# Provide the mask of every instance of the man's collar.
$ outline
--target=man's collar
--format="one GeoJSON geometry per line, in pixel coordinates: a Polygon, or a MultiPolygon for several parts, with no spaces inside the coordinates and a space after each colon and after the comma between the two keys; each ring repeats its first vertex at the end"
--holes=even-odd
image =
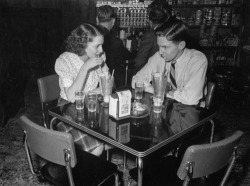
{"type": "Polygon", "coordinates": [[[178,65],[184,62],[185,60],[184,59],[186,55],[184,54],[187,52],[186,47],[183,52],[179,58],[174,60],[176,61],[175,64],[179,63],[178,64],[178,65]]]}

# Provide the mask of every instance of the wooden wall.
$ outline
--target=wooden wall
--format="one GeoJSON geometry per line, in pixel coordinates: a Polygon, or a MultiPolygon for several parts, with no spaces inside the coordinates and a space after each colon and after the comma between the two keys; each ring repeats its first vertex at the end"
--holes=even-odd
{"type": "Polygon", "coordinates": [[[71,30],[73,30],[75,27],[84,22],[91,23],[95,23],[95,19],[96,11],[95,7],[96,5],[96,0],[0,0],[0,5],[1,7],[5,6],[13,8],[34,9],[59,9],[61,12],[61,16],[62,28],[63,36],[67,36],[71,30]]]}
{"type": "Polygon", "coordinates": [[[6,53],[12,40],[17,39],[21,44],[23,60],[30,66],[40,68],[44,68],[45,73],[50,73],[53,69],[55,60],[62,51],[63,42],[70,32],[80,24],[84,22],[95,23],[96,0],[0,0],[0,55],[7,64],[11,56],[6,53]]]}

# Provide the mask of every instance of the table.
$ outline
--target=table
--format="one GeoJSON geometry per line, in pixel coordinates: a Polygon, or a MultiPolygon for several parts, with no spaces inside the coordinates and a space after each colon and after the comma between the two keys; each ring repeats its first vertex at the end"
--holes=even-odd
{"type": "MultiPolygon", "coordinates": [[[[148,116],[141,118],[128,118],[117,121],[109,116],[109,108],[98,105],[96,112],[88,112],[86,108],[83,112],[76,111],[74,103],[69,103],[65,105],[52,108],[48,111],[50,115],[68,124],[101,140],[137,157],[138,177],[138,185],[142,186],[143,170],[143,162],[144,158],[155,153],[159,150],[182,138],[184,139],[194,130],[209,122],[209,121],[213,123],[212,119],[216,116],[216,111],[199,107],[184,105],[173,100],[166,99],[162,113],[158,114],[150,111],[148,116]]],[[[146,93],[144,101],[149,107],[151,104],[151,100],[150,98],[151,94],[146,93]]]]}

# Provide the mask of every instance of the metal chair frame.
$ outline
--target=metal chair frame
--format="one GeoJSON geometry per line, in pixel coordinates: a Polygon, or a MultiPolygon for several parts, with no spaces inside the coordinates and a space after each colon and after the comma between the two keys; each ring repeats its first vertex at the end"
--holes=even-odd
{"type": "MultiPolygon", "coordinates": [[[[31,151],[46,159],[48,158],[48,161],[54,162],[65,166],[66,168],[70,186],[75,186],[74,180],[73,178],[72,169],[77,163],[73,139],[71,135],[71,134],[65,132],[61,132],[50,130],[46,128],[44,128],[31,121],[25,116],[21,116],[20,119],[24,132],[24,143],[25,151],[31,173],[37,176],[42,176],[41,172],[37,170],[35,170],[31,156],[31,151]],[[39,141],[44,141],[44,139],[39,139],[42,134],[43,134],[51,139],[55,139],[54,143],[57,144],[56,150],[52,150],[55,152],[57,151],[57,158],[56,156],[52,156],[52,153],[38,148],[43,148],[46,142],[41,142],[41,144],[39,141]],[[38,140],[33,138],[37,138],[31,134],[30,134],[34,129],[34,132],[40,135],[40,136],[37,136],[38,140]],[[34,144],[40,144],[42,146],[34,149],[34,144]],[[62,152],[63,156],[59,154],[62,152]],[[30,145],[31,140],[32,140],[32,144],[30,145]],[[63,161],[62,159],[64,159],[64,163],[63,161]]],[[[101,184],[114,175],[115,179],[115,185],[118,186],[119,184],[119,178],[117,173],[113,172],[100,183],[101,184]]],[[[53,145],[48,148],[50,148],[56,145],[53,145]]]]}
{"type": "Polygon", "coordinates": [[[237,147],[241,137],[242,137],[243,133],[242,131],[236,131],[233,135],[220,141],[209,144],[197,145],[190,146],[186,151],[184,155],[181,163],[178,170],[177,174],[179,178],[183,180],[183,186],[187,186],[191,180],[191,179],[206,176],[216,172],[220,170],[228,164],[228,166],[222,180],[221,179],[220,186],[224,186],[226,182],[232,169],[236,159],[236,155],[237,147]],[[210,152],[210,156],[212,153],[212,157],[216,157],[220,159],[216,164],[212,162],[214,160],[210,157],[206,157],[207,161],[206,161],[204,166],[200,162],[197,157],[200,157],[202,154],[210,152]],[[206,169],[206,171],[204,167],[208,168],[206,169]]]}
{"type": "MultiPolygon", "coordinates": [[[[48,122],[47,120],[46,122],[48,115],[47,117],[45,113],[46,111],[46,107],[45,105],[53,101],[59,100],[58,99],[60,95],[59,78],[60,77],[56,74],[54,74],[44,77],[38,78],[37,80],[39,91],[40,98],[42,109],[43,118],[44,122],[44,127],[48,128],[50,126],[48,122]]],[[[53,118],[50,123],[54,121],[56,119],[54,118],[53,118]]]]}

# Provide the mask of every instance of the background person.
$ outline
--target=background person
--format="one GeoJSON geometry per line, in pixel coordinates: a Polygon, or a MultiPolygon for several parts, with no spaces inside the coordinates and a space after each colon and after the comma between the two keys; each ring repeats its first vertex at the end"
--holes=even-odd
{"type": "Polygon", "coordinates": [[[134,61],[135,61],[135,66],[137,71],[141,69],[148,61],[148,59],[156,53],[159,49],[157,43],[157,39],[155,33],[155,29],[162,25],[164,23],[168,21],[171,16],[172,18],[172,11],[171,6],[165,1],[167,0],[154,0],[148,7],[148,15],[150,30],[144,33],[142,37],[138,51],[134,61]]]}
{"type": "Polygon", "coordinates": [[[159,52],[155,53],[149,60],[147,64],[133,77],[132,82],[132,87],[134,87],[135,82],[140,80],[144,82],[145,87],[145,91],[153,93],[153,88],[150,83],[152,80],[152,73],[159,72],[164,74],[168,77],[168,81],[173,84],[173,80],[170,80],[171,68],[172,63],[175,67],[175,74],[174,78],[177,86],[167,93],[167,97],[173,98],[177,101],[187,105],[197,105],[204,106],[205,104],[204,100],[206,92],[206,74],[208,62],[206,57],[203,53],[199,51],[194,49],[190,49],[186,48],[186,42],[189,38],[188,29],[182,21],[175,18],[173,18],[163,25],[156,30],[157,39],[157,43],[159,47],[159,52]]]}
{"type": "Polygon", "coordinates": [[[116,15],[113,8],[109,5],[105,5],[100,7],[97,10],[97,17],[96,19],[97,23],[101,28],[104,34],[104,38],[103,49],[106,55],[106,63],[111,74],[114,69],[115,71],[114,76],[114,80],[117,87],[121,86],[125,84],[125,69],[124,65],[126,60],[134,59],[135,55],[134,54],[127,50],[123,44],[122,40],[119,38],[115,37],[115,34],[111,31],[115,23],[116,17],[116,15]]]}
{"type": "MultiPolygon", "coordinates": [[[[66,51],[60,55],[56,61],[55,66],[55,70],[59,77],[59,85],[61,90],[60,95],[59,104],[62,104],[68,101],[71,102],[75,102],[75,90],[83,90],[84,92],[93,91],[99,92],[97,88],[99,80],[100,66],[102,69],[102,71],[108,71],[108,69],[104,62],[105,60],[105,55],[103,52],[102,45],[104,41],[102,30],[99,27],[92,24],[82,24],[72,31],[66,40],[66,51]]],[[[58,125],[58,130],[62,131],[66,131],[72,134],[75,143],[77,147],[83,150],[91,152],[91,153],[99,156],[102,152],[104,148],[103,143],[92,137],[73,128],[66,125],[61,121],[58,125]]]]}

